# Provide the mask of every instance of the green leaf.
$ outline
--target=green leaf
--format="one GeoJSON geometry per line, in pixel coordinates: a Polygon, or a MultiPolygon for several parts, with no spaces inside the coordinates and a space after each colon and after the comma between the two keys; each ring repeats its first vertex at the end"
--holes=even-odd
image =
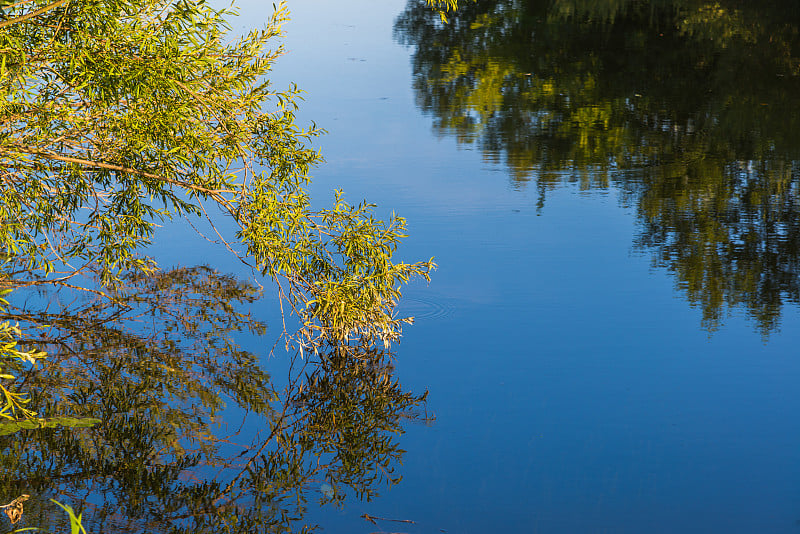
{"type": "Polygon", "coordinates": [[[49,500],[54,503],[60,507],[65,510],[68,515],[70,520],[71,530],[71,534],[87,534],[81,523],[82,514],[76,516],[71,506],[63,504],[53,499],[49,500]]]}

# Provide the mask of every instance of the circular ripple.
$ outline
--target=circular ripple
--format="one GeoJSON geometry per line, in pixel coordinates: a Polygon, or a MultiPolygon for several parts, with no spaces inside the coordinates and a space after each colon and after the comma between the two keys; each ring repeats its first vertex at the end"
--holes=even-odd
{"type": "Polygon", "coordinates": [[[435,319],[447,317],[451,315],[453,311],[453,307],[440,299],[439,300],[432,298],[413,296],[402,296],[396,312],[402,317],[413,317],[417,320],[424,319],[435,319]]]}

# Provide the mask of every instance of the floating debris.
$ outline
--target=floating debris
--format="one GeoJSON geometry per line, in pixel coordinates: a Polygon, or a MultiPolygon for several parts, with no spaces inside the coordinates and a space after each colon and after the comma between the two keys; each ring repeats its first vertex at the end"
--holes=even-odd
{"type": "Polygon", "coordinates": [[[24,509],[22,503],[30,498],[28,494],[23,494],[5,505],[0,506],[8,517],[12,525],[18,523],[22,516],[24,509]]]}

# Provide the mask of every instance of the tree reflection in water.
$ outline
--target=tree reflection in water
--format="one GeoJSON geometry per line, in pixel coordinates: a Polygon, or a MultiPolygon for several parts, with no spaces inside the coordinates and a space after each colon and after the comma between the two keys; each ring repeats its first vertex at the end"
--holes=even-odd
{"type": "Polygon", "coordinates": [[[547,190],[576,181],[583,189],[617,187],[626,203],[636,208],[641,227],[635,247],[650,251],[656,264],[671,270],[690,303],[702,309],[704,326],[713,331],[731,310],[743,306],[764,335],[778,327],[783,303],[800,301],[798,201],[800,165],[800,12],[795,2],[775,2],[768,6],[731,1],[665,0],[646,2],[631,0],[580,1],[490,0],[466,1],[446,26],[424,9],[423,1],[411,0],[395,24],[396,39],[413,47],[414,86],[419,107],[433,118],[434,130],[478,147],[489,161],[504,162],[517,185],[534,179],[543,209],[547,190]]]}
{"type": "MultiPolygon", "coordinates": [[[[32,393],[36,410],[44,416],[55,414],[98,418],[103,422],[92,428],[51,428],[21,432],[0,438],[3,449],[3,495],[31,494],[22,524],[47,528],[64,521],[63,516],[46,498],[59,495],[84,512],[84,524],[89,532],[278,532],[308,529],[302,520],[308,499],[342,502],[348,492],[369,500],[380,485],[397,483],[394,469],[403,452],[397,442],[403,419],[418,414],[425,397],[405,392],[393,375],[391,352],[363,346],[328,346],[324,352],[293,358],[288,380],[272,381],[256,355],[236,345],[236,336],[265,333],[265,325],[239,310],[259,297],[259,288],[204,267],[174,269],[148,277],[128,277],[110,299],[62,293],[30,296],[29,302],[47,302],[41,306],[17,304],[6,317],[24,326],[29,342],[49,352],[45,367],[34,370],[16,369],[24,378],[23,389],[32,393]],[[327,484],[325,494],[318,492],[322,483],[327,484]]],[[[20,290],[13,295],[16,303],[24,298],[20,290]]]]}

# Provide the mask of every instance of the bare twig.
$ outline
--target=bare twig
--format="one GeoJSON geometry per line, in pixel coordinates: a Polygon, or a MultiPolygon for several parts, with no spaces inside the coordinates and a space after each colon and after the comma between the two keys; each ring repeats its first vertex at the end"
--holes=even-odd
{"type": "Polygon", "coordinates": [[[375,516],[371,516],[366,513],[359,517],[361,517],[370,522],[374,524],[377,524],[376,520],[405,523],[414,524],[416,523],[411,520],[405,520],[385,518],[375,516]]]}

